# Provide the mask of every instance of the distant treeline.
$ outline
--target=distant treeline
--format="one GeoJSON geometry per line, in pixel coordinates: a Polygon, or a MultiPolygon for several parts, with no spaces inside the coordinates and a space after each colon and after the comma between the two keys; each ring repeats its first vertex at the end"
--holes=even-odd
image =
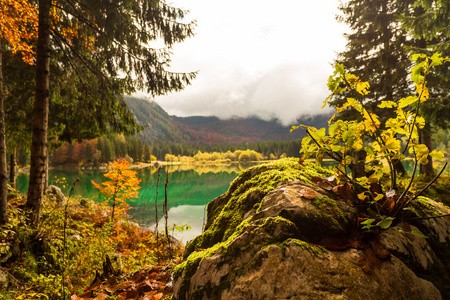
{"type": "MultiPolygon", "coordinates": [[[[104,136],[98,139],[70,144],[66,144],[50,151],[50,165],[56,166],[67,165],[78,166],[89,165],[93,166],[113,161],[117,158],[122,157],[126,157],[136,162],[148,162],[158,160],[165,160],[168,153],[170,160],[174,160],[174,156],[183,156],[194,157],[200,152],[206,155],[205,153],[220,153],[224,154],[228,152],[234,153],[238,150],[252,150],[262,155],[262,159],[277,159],[283,156],[293,157],[298,156],[301,144],[301,140],[282,141],[270,141],[254,143],[213,145],[197,144],[169,143],[160,142],[151,144],[143,143],[137,136],[129,136],[118,135],[114,136],[104,136]]],[[[433,136],[433,147],[437,148],[448,156],[448,149],[450,149],[450,130],[438,130],[433,136]]],[[[22,151],[18,151],[17,156],[17,163],[21,166],[29,165],[29,154],[22,151]]]]}
{"type": "MultiPolygon", "coordinates": [[[[194,157],[200,153],[234,153],[239,150],[252,150],[261,155],[257,159],[277,159],[283,156],[298,156],[301,144],[301,140],[283,141],[270,141],[255,143],[213,145],[197,144],[169,143],[160,142],[151,144],[143,143],[137,136],[131,136],[118,135],[114,136],[104,136],[98,139],[88,140],[63,145],[50,151],[49,160],[50,165],[55,166],[61,166],[65,165],[76,166],[94,166],[105,163],[111,162],[120,157],[125,157],[135,162],[148,162],[158,160],[165,160],[167,153],[172,161],[174,156],[185,156],[194,157]]],[[[17,163],[22,166],[29,164],[29,154],[19,151],[17,158],[17,163]]]]}
{"type": "MultiPolygon", "coordinates": [[[[203,144],[161,143],[155,143],[151,145],[144,143],[138,138],[134,136],[129,137],[121,135],[116,135],[87,141],[83,141],[79,143],[66,144],[51,152],[50,157],[50,164],[55,166],[66,165],[75,165],[79,166],[88,165],[95,165],[110,162],[120,157],[126,157],[136,162],[148,162],[158,160],[165,160],[168,153],[173,160],[173,156],[188,156],[193,157],[200,152],[205,153],[218,153],[235,152],[238,150],[252,150],[262,155],[259,159],[276,159],[282,156],[297,156],[300,148],[300,140],[286,141],[274,141],[254,143],[248,143],[237,145],[217,145],[211,146],[203,144]]],[[[23,160],[21,164],[27,164],[23,160]]]]}

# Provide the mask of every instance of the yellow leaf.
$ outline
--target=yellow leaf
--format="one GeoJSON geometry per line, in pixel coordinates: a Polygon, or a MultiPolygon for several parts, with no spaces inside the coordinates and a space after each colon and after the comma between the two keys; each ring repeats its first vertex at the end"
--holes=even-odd
{"type": "Polygon", "coordinates": [[[352,146],[353,149],[357,151],[362,149],[363,147],[363,143],[361,139],[358,139],[352,146]]]}
{"type": "Polygon", "coordinates": [[[398,106],[399,108],[403,108],[412,104],[418,101],[418,97],[414,96],[410,96],[406,98],[402,98],[399,102],[398,106]]]}
{"type": "Polygon", "coordinates": [[[367,197],[368,199],[368,197],[364,191],[363,193],[361,193],[357,195],[358,199],[363,200],[365,200],[367,197]]]}
{"type": "Polygon", "coordinates": [[[398,139],[394,138],[390,138],[385,142],[386,146],[385,145],[386,150],[393,151],[395,152],[400,150],[401,146],[400,141],[398,139]]]}

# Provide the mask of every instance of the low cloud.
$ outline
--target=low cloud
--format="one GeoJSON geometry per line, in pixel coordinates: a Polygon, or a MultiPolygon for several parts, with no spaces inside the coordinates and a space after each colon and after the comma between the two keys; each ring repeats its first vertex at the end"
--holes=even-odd
{"type": "Polygon", "coordinates": [[[336,23],[335,16],[339,2],[335,0],[311,1],[286,0],[283,5],[267,0],[255,0],[245,1],[231,0],[227,2],[215,0],[176,0],[174,4],[191,9],[191,16],[197,20],[196,36],[178,45],[173,49],[172,66],[171,70],[177,72],[200,71],[196,80],[184,90],[154,99],[171,115],[184,116],[216,116],[223,118],[255,116],[265,119],[277,118],[285,125],[292,125],[300,116],[327,113],[319,108],[329,93],[326,88],[327,77],[333,72],[330,64],[336,55],[336,51],[344,50],[345,40],[342,35],[345,29],[344,25],[336,23]]]}
{"type": "Polygon", "coordinates": [[[218,74],[212,77],[210,72],[204,76],[200,72],[197,84],[181,92],[156,99],[159,104],[172,115],[183,116],[199,115],[204,116],[217,116],[224,119],[235,117],[244,117],[255,116],[267,120],[276,118],[284,125],[293,125],[300,116],[318,114],[328,112],[321,109],[322,104],[328,93],[326,83],[331,67],[320,70],[320,66],[313,69],[311,65],[290,65],[286,64],[267,71],[249,74],[237,69],[230,72],[218,74]]]}

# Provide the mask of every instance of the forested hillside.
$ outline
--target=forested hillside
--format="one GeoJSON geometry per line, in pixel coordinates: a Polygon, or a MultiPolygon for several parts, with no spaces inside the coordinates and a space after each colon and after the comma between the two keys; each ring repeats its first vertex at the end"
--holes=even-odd
{"type": "MultiPolygon", "coordinates": [[[[166,142],[204,144],[209,145],[255,143],[269,141],[277,141],[281,140],[285,141],[299,139],[306,135],[301,131],[290,133],[290,127],[281,125],[279,121],[275,119],[267,121],[256,118],[235,118],[228,120],[222,120],[216,117],[205,117],[201,116],[191,117],[181,117],[169,116],[156,102],[132,97],[126,97],[126,101],[128,106],[135,115],[136,120],[139,125],[147,127],[137,136],[145,143],[166,142]]],[[[324,127],[330,115],[322,115],[301,117],[295,125],[298,123],[308,124],[315,127],[324,127]]]]}

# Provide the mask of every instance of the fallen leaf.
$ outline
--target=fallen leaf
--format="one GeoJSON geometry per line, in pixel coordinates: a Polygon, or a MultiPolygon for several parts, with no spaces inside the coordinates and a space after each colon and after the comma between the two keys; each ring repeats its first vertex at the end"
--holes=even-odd
{"type": "Polygon", "coordinates": [[[382,188],[380,184],[378,183],[371,183],[370,187],[370,191],[371,189],[372,193],[377,194],[382,194],[382,188]]]}
{"type": "Polygon", "coordinates": [[[162,287],[161,286],[158,282],[151,282],[148,280],[146,280],[145,283],[153,290],[158,290],[162,287]]]}
{"type": "Polygon", "coordinates": [[[376,267],[380,267],[383,261],[375,255],[374,251],[370,248],[367,248],[365,252],[359,259],[358,263],[365,273],[372,274],[375,268],[376,267]]]}
{"type": "Polygon", "coordinates": [[[131,281],[127,281],[123,282],[116,286],[115,291],[122,291],[130,287],[131,287],[131,281]]]}
{"type": "Polygon", "coordinates": [[[384,248],[384,246],[379,243],[380,242],[373,242],[371,243],[371,247],[377,257],[383,259],[389,259],[391,255],[389,251],[384,248]]]}
{"type": "Polygon", "coordinates": [[[332,189],[333,192],[342,198],[347,200],[348,199],[354,199],[355,197],[355,195],[351,187],[348,183],[344,183],[344,184],[336,186],[332,189]]]}
{"type": "Polygon", "coordinates": [[[303,197],[307,199],[315,199],[313,198],[317,197],[317,193],[313,190],[308,188],[304,188],[304,189],[299,190],[298,194],[299,192],[300,197],[303,197]]]}
{"type": "Polygon", "coordinates": [[[154,300],[158,300],[162,299],[163,295],[163,293],[159,293],[153,296],[153,298],[154,300]]]}
{"type": "Polygon", "coordinates": [[[317,183],[317,185],[325,190],[330,191],[334,188],[334,186],[331,182],[327,181],[321,181],[317,183]]]}
{"type": "Polygon", "coordinates": [[[106,300],[104,299],[108,298],[108,294],[102,293],[98,294],[94,299],[95,300],[106,300]]]}
{"type": "Polygon", "coordinates": [[[395,200],[393,198],[389,198],[383,203],[382,208],[383,209],[387,211],[387,212],[391,212],[392,210],[395,206],[395,200]]]}
{"type": "Polygon", "coordinates": [[[323,180],[322,178],[317,176],[313,176],[311,179],[311,180],[313,183],[317,183],[323,181],[323,180]]]}
{"type": "Polygon", "coordinates": [[[304,161],[303,157],[300,157],[298,161],[299,164],[302,165],[304,161]]]}

